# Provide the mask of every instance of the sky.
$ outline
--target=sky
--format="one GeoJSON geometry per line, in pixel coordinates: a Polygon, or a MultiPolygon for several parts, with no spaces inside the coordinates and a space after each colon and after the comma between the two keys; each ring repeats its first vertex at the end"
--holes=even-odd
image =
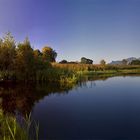
{"type": "Polygon", "coordinates": [[[132,57],[140,57],[140,0],[0,0],[0,36],[2,37],[6,32],[10,31],[15,38],[17,42],[23,41],[27,35],[31,42],[33,48],[41,50],[43,46],[51,46],[58,53],[57,60],[58,61],[65,59],[69,61],[80,61],[80,57],[85,57],[93,59],[94,63],[99,63],[101,59],[105,59],[107,62],[111,62],[113,60],[120,60],[124,58],[132,57]]]}

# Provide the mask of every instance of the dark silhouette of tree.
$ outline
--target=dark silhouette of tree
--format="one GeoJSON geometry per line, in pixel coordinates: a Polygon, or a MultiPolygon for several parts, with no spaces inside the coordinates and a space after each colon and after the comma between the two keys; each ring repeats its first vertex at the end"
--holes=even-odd
{"type": "Polygon", "coordinates": [[[140,65],[140,60],[134,60],[129,64],[134,65],[140,65]]]}
{"type": "Polygon", "coordinates": [[[122,62],[123,65],[127,65],[127,63],[128,63],[126,59],[123,59],[122,62]]]}
{"type": "Polygon", "coordinates": [[[60,64],[64,64],[68,63],[67,60],[63,60],[59,62],[60,64]]]}
{"type": "Polygon", "coordinates": [[[106,65],[106,61],[104,59],[100,61],[101,66],[102,65],[106,65]]]}
{"type": "Polygon", "coordinates": [[[85,58],[86,57],[82,57],[81,59],[81,63],[84,64],[92,64],[93,62],[93,60],[85,58]]]}

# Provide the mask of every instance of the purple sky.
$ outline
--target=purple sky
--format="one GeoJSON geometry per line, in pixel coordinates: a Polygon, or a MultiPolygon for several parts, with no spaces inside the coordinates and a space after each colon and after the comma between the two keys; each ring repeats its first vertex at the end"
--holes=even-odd
{"type": "Polygon", "coordinates": [[[93,59],[95,63],[98,63],[102,58],[109,62],[113,60],[121,59],[133,56],[136,57],[140,57],[140,0],[0,0],[0,37],[6,32],[11,31],[17,41],[23,41],[26,36],[28,36],[34,48],[38,48],[41,49],[44,45],[49,45],[53,48],[58,52],[58,61],[64,59],[73,61],[74,60],[79,60],[83,56],[93,59]]]}

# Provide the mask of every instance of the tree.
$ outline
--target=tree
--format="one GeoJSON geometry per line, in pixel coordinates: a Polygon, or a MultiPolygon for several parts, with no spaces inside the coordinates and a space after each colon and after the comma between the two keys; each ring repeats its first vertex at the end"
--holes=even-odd
{"type": "Polygon", "coordinates": [[[23,43],[19,43],[16,51],[17,51],[16,59],[16,63],[18,72],[21,72],[19,73],[24,75],[24,77],[29,78],[30,76],[31,75],[35,72],[34,69],[35,64],[34,66],[34,60],[33,49],[31,47],[30,42],[28,38],[26,38],[23,43]]]}
{"type": "Polygon", "coordinates": [[[43,61],[42,55],[44,55],[39,51],[41,50],[36,49],[38,50],[35,50],[33,51],[35,64],[35,69],[36,71],[46,69],[51,67],[51,64],[47,61],[43,61]]]}
{"type": "Polygon", "coordinates": [[[14,38],[9,31],[8,34],[7,32],[3,39],[0,39],[0,69],[3,70],[12,70],[14,69],[15,59],[15,53],[16,55],[15,49],[16,47],[14,38]]]}
{"type": "Polygon", "coordinates": [[[81,59],[81,63],[84,64],[92,64],[93,62],[93,60],[85,58],[86,57],[82,57],[81,59]]]}
{"type": "Polygon", "coordinates": [[[123,59],[122,62],[123,65],[127,65],[127,63],[128,63],[126,59],[123,59]]]}
{"type": "Polygon", "coordinates": [[[106,65],[106,61],[104,59],[100,61],[101,66],[102,65],[106,65]]]}
{"type": "Polygon", "coordinates": [[[140,65],[140,60],[134,60],[129,64],[134,65],[140,65]]]}
{"type": "Polygon", "coordinates": [[[59,62],[60,64],[64,64],[68,63],[67,60],[63,60],[59,62]]]}
{"type": "Polygon", "coordinates": [[[50,62],[54,62],[57,60],[55,60],[57,56],[57,52],[56,54],[55,49],[54,51],[51,47],[45,46],[42,50],[42,56],[44,61],[50,62]]]}

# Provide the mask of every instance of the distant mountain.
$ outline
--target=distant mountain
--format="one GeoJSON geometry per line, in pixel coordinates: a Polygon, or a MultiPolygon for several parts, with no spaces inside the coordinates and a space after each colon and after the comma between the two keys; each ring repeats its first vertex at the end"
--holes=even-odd
{"type": "Polygon", "coordinates": [[[126,59],[127,60],[127,64],[130,64],[133,60],[137,60],[138,59],[134,57],[131,57],[126,59]]]}
{"type": "MultiPolygon", "coordinates": [[[[140,58],[131,57],[124,60],[127,60],[127,64],[129,64],[134,60],[140,60],[140,58]]],[[[118,61],[113,61],[110,63],[108,64],[115,65],[122,65],[122,63],[123,65],[122,60],[116,60],[118,61]]]]}

